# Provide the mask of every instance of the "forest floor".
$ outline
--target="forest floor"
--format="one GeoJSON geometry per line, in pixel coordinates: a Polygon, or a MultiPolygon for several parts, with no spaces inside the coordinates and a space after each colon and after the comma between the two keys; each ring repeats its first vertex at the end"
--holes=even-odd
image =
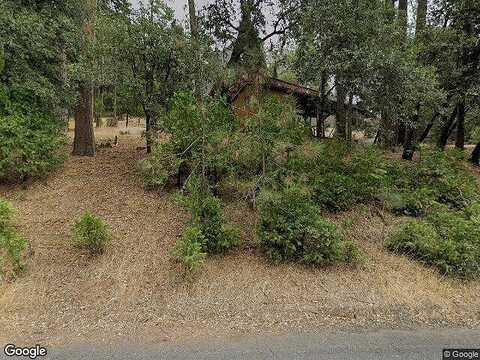
{"type": "MultiPolygon", "coordinates": [[[[140,339],[144,343],[206,337],[286,333],[332,329],[354,329],[444,327],[480,328],[480,281],[463,281],[442,277],[438,273],[404,257],[396,256],[384,250],[383,243],[390,232],[402,220],[378,209],[362,207],[332,218],[344,228],[345,235],[358,243],[365,254],[365,263],[356,269],[343,266],[315,269],[295,264],[272,265],[260,255],[253,244],[255,217],[245,205],[236,202],[228,205],[227,214],[240,227],[244,244],[230,255],[208,257],[205,266],[191,282],[181,279],[178,266],[172,262],[170,252],[188,217],[168,193],[145,192],[136,165],[145,154],[136,148],[143,144],[139,135],[120,135],[118,147],[100,149],[95,158],[70,157],[62,168],[45,180],[22,186],[0,186],[0,196],[13,202],[18,211],[18,229],[31,243],[27,271],[13,282],[0,285],[0,343],[44,344],[56,345],[90,341],[101,343],[140,339]],[[71,230],[74,220],[88,209],[102,217],[111,225],[115,237],[104,255],[93,259],[71,246],[71,230]]],[[[98,129],[97,137],[110,138],[117,133],[109,129],[98,129]]]]}

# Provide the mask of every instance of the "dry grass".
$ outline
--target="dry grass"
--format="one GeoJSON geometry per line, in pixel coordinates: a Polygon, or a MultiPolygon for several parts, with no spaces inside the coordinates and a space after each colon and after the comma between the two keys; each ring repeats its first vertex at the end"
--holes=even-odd
{"type": "MultiPolygon", "coordinates": [[[[28,272],[14,282],[0,286],[0,342],[8,342],[60,344],[85,340],[109,342],[126,338],[145,342],[200,337],[313,330],[325,327],[371,328],[382,327],[451,326],[480,327],[480,281],[466,282],[443,278],[437,273],[403,257],[394,256],[383,249],[384,239],[400,220],[385,213],[381,217],[368,208],[360,208],[334,218],[345,230],[347,236],[359,243],[365,254],[365,264],[356,269],[341,267],[314,269],[293,264],[274,265],[265,261],[253,246],[254,216],[242,203],[231,203],[226,212],[241,229],[246,245],[229,256],[209,258],[205,267],[192,282],[181,281],[177,266],[170,261],[170,250],[182,230],[186,215],[166,194],[145,192],[135,168],[143,153],[134,149],[141,144],[139,137],[120,136],[120,146],[101,150],[96,158],[70,158],[64,167],[46,181],[31,184],[26,191],[19,187],[0,187],[0,195],[12,201],[19,211],[19,230],[31,241],[34,254],[28,258],[28,272]],[[74,219],[86,210],[91,210],[111,223],[115,239],[103,256],[93,259],[73,248],[70,243],[71,229],[74,219]]],[[[118,132],[101,129],[99,135],[109,137],[118,132]]]]}

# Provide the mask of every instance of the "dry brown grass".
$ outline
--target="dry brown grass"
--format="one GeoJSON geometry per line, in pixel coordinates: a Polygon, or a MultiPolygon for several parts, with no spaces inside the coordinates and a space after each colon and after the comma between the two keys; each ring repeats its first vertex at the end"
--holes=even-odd
{"type": "Polygon", "coordinates": [[[261,333],[274,333],[317,329],[327,327],[355,328],[437,326],[455,326],[480,327],[480,281],[465,282],[442,277],[437,273],[403,257],[394,256],[383,249],[384,239],[400,220],[385,213],[381,217],[371,209],[362,207],[332,219],[342,225],[347,236],[357,242],[365,252],[365,264],[355,269],[342,266],[323,269],[315,269],[293,264],[272,265],[263,259],[253,245],[255,217],[243,203],[231,203],[226,212],[241,229],[245,243],[239,250],[225,257],[209,257],[205,267],[192,282],[185,282],[179,277],[177,266],[171,262],[170,251],[177,237],[181,234],[186,215],[167,194],[145,192],[134,165],[144,154],[134,149],[142,143],[138,137],[121,136],[119,147],[100,150],[96,158],[70,158],[64,167],[46,181],[33,183],[25,191],[19,186],[0,187],[0,195],[12,201],[19,212],[19,229],[31,242],[34,253],[28,260],[28,272],[12,283],[0,285],[0,342],[8,342],[60,344],[85,340],[109,342],[127,338],[144,342],[198,337],[261,333]],[[93,259],[73,248],[70,243],[71,229],[74,219],[86,210],[91,210],[111,223],[115,239],[103,256],[93,259]]]}

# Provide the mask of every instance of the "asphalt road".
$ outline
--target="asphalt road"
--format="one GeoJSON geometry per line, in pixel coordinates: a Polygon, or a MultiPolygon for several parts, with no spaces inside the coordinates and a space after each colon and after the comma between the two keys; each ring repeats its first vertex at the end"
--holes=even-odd
{"type": "Polygon", "coordinates": [[[38,359],[73,360],[155,360],[166,359],[170,360],[189,359],[201,360],[220,359],[268,359],[283,360],[304,359],[349,360],[402,359],[409,360],[442,359],[442,349],[447,348],[480,348],[480,330],[448,329],[450,330],[418,330],[400,331],[386,330],[371,332],[330,332],[310,334],[279,336],[263,336],[194,342],[190,343],[163,343],[156,345],[143,346],[128,344],[105,347],[92,346],[85,344],[63,348],[49,348],[47,357],[38,359]]]}

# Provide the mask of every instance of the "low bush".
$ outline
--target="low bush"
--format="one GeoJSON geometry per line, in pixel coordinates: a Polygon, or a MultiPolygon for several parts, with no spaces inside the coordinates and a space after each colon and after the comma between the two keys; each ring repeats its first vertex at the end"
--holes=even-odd
{"type": "Polygon", "coordinates": [[[386,183],[386,172],[384,168],[384,160],[382,154],[375,149],[358,146],[350,149],[343,144],[332,141],[320,147],[313,148],[314,154],[309,156],[311,161],[299,161],[298,156],[292,160],[292,165],[298,167],[302,162],[306,168],[296,170],[305,172],[309,174],[306,184],[312,188],[314,202],[323,208],[334,212],[347,210],[360,203],[368,203],[377,199],[383,191],[386,183]]]}
{"type": "Polygon", "coordinates": [[[478,199],[478,187],[475,179],[473,175],[461,161],[451,156],[448,152],[431,151],[423,153],[419,162],[412,173],[412,187],[417,188],[423,186],[430,187],[434,193],[436,200],[449,206],[456,209],[463,210],[478,199]]]}
{"type": "Polygon", "coordinates": [[[319,210],[310,200],[308,193],[295,186],[291,186],[277,192],[262,191],[259,201],[259,219],[258,234],[261,246],[268,257],[275,261],[290,260],[300,260],[306,263],[321,265],[327,265],[342,261],[355,261],[358,253],[352,244],[346,244],[343,240],[335,225],[320,217],[319,210]]]}
{"type": "Polygon", "coordinates": [[[153,147],[151,155],[140,163],[140,170],[143,176],[145,185],[146,187],[151,189],[162,188],[166,186],[170,179],[176,176],[179,176],[179,172],[182,161],[175,153],[169,143],[164,144],[159,144],[153,147]]]}
{"type": "Polygon", "coordinates": [[[111,232],[109,226],[100,218],[89,212],[85,212],[75,223],[73,227],[73,238],[75,246],[88,251],[92,255],[102,254],[107,244],[112,238],[111,232]]]}
{"type": "Polygon", "coordinates": [[[29,177],[34,177],[43,176],[64,161],[66,157],[64,151],[65,139],[63,128],[57,123],[43,116],[24,115],[16,114],[17,115],[0,116],[0,181],[5,180],[23,180],[29,177]]]}
{"type": "Polygon", "coordinates": [[[237,246],[239,241],[239,236],[236,230],[231,227],[225,219],[222,212],[221,200],[212,195],[208,188],[208,184],[205,184],[198,176],[192,176],[189,180],[186,188],[188,195],[181,197],[181,202],[189,211],[192,217],[191,223],[200,229],[205,241],[203,244],[203,250],[208,253],[223,253],[237,246]]]}
{"type": "Polygon", "coordinates": [[[414,220],[401,227],[388,241],[387,246],[390,250],[408,255],[424,263],[435,267],[445,274],[468,277],[480,274],[480,229],[477,224],[453,212],[447,211],[438,211],[428,216],[426,220],[414,220]]]}
{"type": "Polygon", "coordinates": [[[402,193],[393,193],[388,198],[390,207],[395,214],[417,217],[425,215],[432,207],[435,203],[435,195],[433,190],[427,187],[423,187],[412,191],[406,191],[402,193]]]}
{"type": "Polygon", "coordinates": [[[6,275],[10,274],[15,275],[24,269],[24,265],[22,262],[22,252],[25,250],[27,243],[23,237],[19,235],[14,225],[14,208],[7,202],[0,199],[0,275],[6,275]]]}
{"type": "Polygon", "coordinates": [[[204,251],[206,239],[201,230],[198,226],[190,226],[185,232],[180,240],[178,240],[173,251],[173,255],[176,260],[181,263],[188,274],[192,274],[196,272],[200,269],[204,262],[206,255],[204,251]]]}

